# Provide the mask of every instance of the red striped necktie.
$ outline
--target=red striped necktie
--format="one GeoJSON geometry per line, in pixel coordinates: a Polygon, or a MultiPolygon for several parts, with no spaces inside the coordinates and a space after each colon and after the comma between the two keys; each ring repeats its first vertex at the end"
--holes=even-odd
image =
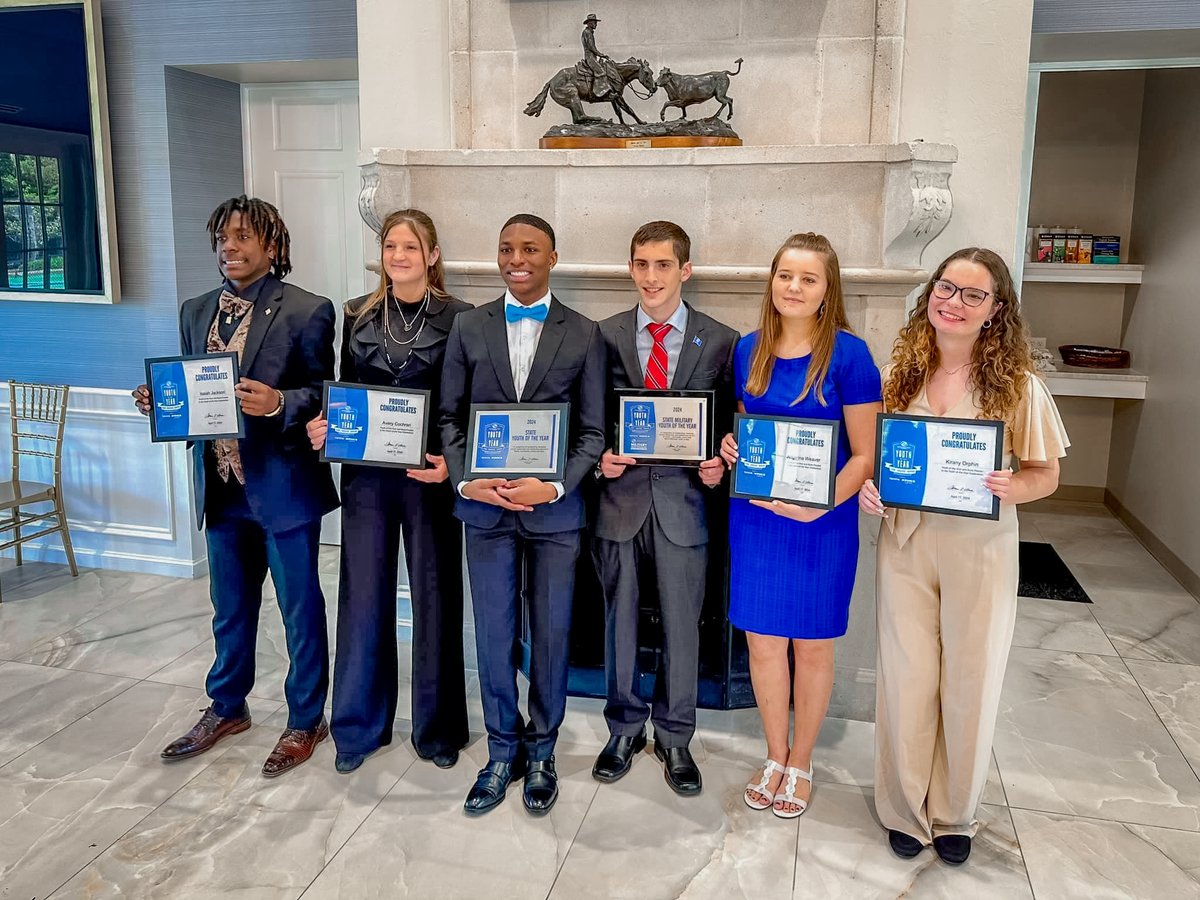
{"type": "Polygon", "coordinates": [[[667,370],[668,366],[668,354],[664,343],[666,335],[670,332],[672,325],[668,323],[657,324],[651,322],[647,327],[653,339],[653,343],[644,377],[645,387],[654,390],[666,390],[668,386],[667,370]]]}

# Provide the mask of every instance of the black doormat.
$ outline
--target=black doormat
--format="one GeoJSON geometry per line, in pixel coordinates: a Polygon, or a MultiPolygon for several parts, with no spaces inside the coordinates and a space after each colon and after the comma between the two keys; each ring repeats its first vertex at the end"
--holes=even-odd
{"type": "Polygon", "coordinates": [[[1093,602],[1056,551],[1047,543],[1021,541],[1019,547],[1019,581],[1018,596],[1086,603],[1093,602]]]}

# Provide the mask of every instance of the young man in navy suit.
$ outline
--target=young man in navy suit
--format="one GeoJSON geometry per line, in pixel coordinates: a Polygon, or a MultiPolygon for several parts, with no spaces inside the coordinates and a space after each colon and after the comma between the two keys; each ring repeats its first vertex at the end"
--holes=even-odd
{"type": "MultiPolygon", "coordinates": [[[[695,795],[702,789],[701,775],[687,747],[694,733],[698,680],[699,620],[705,593],[708,552],[708,494],[722,479],[724,464],[716,454],[696,468],[639,464],[616,448],[604,452],[597,470],[600,487],[592,551],[605,599],[607,703],[605,713],[611,736],[592,769],[595,779],[610,783],[624,776],[646,743],[645,722],[654,722],[655,755],[663,762],[667,782],[678,794],[695,795]],[[661,615],[663,642],[652,707],[638,696],[639,589],[644,573],[653,573],[661,615]]],[[[639,293],[639,305],[599,323],[607,349],[609,388],[700,390],[714,392],[713,417],[720,435],[728,429],[733,407],[733,352],[739,334],[682,301],[682,286],[691,276],[690,239],[681,226],[658,220],[640,227],[631,241],[629,271],[639,293]]]]}
{"type": "MultiPolygon", "coordinates": [[[[263,767],[263,776],[276,777],[307,760],[329,731],[323,713],[328,683],[328,652],[325,604],[317,575],[321,517],[339,505],[328,465],[321,463],[307,438],[305,424],[321,410],[323,381],[333,379],[335,312],[330,301],[282,281],[291,270],[289,234],[274,205],[242,196],[223,202],[208,219],[208,233],[224,282],[220,288],[185,302],[179,314],[183,355],[237,351],[241,377],[236,389],[245,423],[244,439],[197,442],[192,445],[198,528],[206,526],[216,657],[205,684],[211,703],[195,726],[161,751],[165,760],[179,760],[205,752],[225,736],[247,730],[252,722],[246,699],[254,683],[256,640],[264,579],[270,571],[284,621],[290,664],[284,687],[289,713],[287,726],[263,767]]],[[[145,384],[132,392],[138,410],[149,415],[152,402],[145,384]]]]}
{"type": "Polygon", "coordinates": [[[456,316],[447,344],[443,372],[440,418],[445,459],[459,495],[454,512],[465,523],[466,553],[475,620],[479,671],[490,758],[464,802],[467,813],[480,815],[501,803],[511,782],[524,777],[523,802],[532,815],[548,813],[558,796],[553,750],[565,709],[568,668],[568,640],[576,561],[586,514],[579,487],[595,466],[604,446],[604,351],[597,324],[563,305],[549,290],[550,273],[557,261],[553,228],[535,215],[512,216],[500,233],[497,262],[507,287],[504,297],[456,316]],[[530,403],[569,403],[567,458],[563,482],[547,482],[533,477],[464,479],[471,403],[530,403]],[[520,716],[514,654],[522,583],[526,597],[531,647],[528,723],[520,716]]]}

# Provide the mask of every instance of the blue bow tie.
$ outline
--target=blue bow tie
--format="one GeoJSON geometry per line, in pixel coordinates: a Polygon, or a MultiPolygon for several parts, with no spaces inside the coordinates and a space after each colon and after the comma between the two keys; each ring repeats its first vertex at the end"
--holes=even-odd
{"type": "Polygon", "coordinates": [[[527,317],[543,323],[548,315],[549,304],[537,304],[527,307],[516,304],[505,304],[505,318],[508,323],[513,323],[527,317]]]}

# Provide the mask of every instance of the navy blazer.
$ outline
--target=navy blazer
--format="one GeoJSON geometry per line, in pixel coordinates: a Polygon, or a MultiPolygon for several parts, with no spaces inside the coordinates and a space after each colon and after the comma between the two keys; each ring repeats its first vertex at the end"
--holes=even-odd
{"type": "MultiPolygon", "coordinates": [[[[564,496],[556,502],[537,505],[531,512],[518,514],[529,531],[544,533],[581,529],[587,519],[579,485],[592,471],[604,448],[605,349],[596,323],[562,304],[553,296],[523,392],[517,397],[510,364],[503,297],[456,316],[450,331],[443,367],[440,422],[445,460],[454,486],[464,480],[470,405],[474,403],[566,403],[570,404],[564,496]]],[[[484,528],[495,527],[504,509],[457,496],[454,514],[466,524],[484,528]]]]}
{"type": "MultiPolygon", "coordinates": [[[[245,416],[245,437],[238,442],[246,481],[246,501],[257,520],[270,532],[282,532],[313,522],[340,505],[328,465],[320,462],[307,437],[305,425],[321,410],[323,381],[333,379],[334,361],[335,310],[330,300],[271,278],[263,287],[255,305],[239,369],[241,375],[279,389],[285,396],[284,411],[275,417],[245,416]]],[[[220,288],[185,302],[180,312],[181,346],[185,356],[206,353],[208,332],[218,311],[220,288]]],[[[193,480],[197,501],[197,527],[204,527],[206,470],[204,457],[210,441],[193,443],[193,480]]]]}

